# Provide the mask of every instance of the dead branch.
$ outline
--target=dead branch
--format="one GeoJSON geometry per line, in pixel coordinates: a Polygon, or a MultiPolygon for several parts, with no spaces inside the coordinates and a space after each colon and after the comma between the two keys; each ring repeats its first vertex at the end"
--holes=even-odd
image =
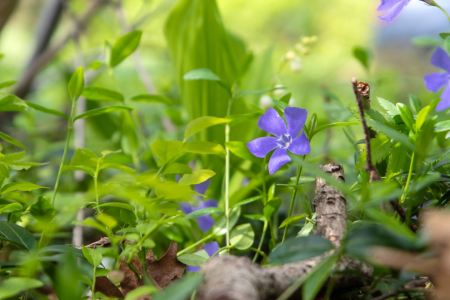
{"type": "MultiPolygon", "coordinates": [[[[328,253],[308,260],[275,267],[266,267],[254,264],[247,257],[225,256],[217,257],[207,262],[201,269],[205,276],[204,282],[198,291],[196,299],[201,300],[262,300],[275,299],[284,292],[294,280],[305,274],[321,261],[328,253]]],[[[317,228],[316,233],[321,235],[328,239],[335,245],[339,245],[345,233],[347,213],[346,199],[338,190],[327,184],[322,178],[316,178],[316,196],[314,200],[314,207],[316,212],[317,228]]],[[[369,282],[372,270],[358,261],[345,258],[337,266],[337,270],[353,270],[363,274],[369,282]]],[[[360,277],[344,274],[336,276],[335,289],[359,286],[363,284],[360,277]]],[[[333,164],[318,167],[339,180],[344,181],[344,174],[342,166],[333,164]]]]}

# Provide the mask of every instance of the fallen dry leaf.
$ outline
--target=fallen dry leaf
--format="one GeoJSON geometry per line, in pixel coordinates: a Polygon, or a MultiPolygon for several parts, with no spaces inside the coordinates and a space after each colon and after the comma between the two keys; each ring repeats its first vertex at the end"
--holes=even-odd
{"type": "Polygon", "coordinates": [[[95,287],[95,292],[100,292],[106,296],[108,297],[117,298],[124,298],[124,297],[122,293],[106,276],[100,276],[96,278],[95,287]]]}
{"type": "Polygon", "coordinates": [[[177,260],[177,243],[171,242],[170,246],[166,253],[157,261],[151,249],[149,251],[146,257],[147,272],[150,278],[153,278],[159,286],[163,288],[170,283],[175,280],[181,277],[186,269],[186,265],[177,260]]]}

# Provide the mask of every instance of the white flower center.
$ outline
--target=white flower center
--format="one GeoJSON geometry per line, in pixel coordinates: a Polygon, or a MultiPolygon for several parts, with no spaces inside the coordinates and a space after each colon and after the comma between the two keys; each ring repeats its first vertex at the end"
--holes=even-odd
{"type": "Polygon", "coordinates": [[[290,135],[288,134],[283,134],[278,140],[278,145],[282,148],[288,148],[290,145],[292,141],[292,139],[290,135]]]}

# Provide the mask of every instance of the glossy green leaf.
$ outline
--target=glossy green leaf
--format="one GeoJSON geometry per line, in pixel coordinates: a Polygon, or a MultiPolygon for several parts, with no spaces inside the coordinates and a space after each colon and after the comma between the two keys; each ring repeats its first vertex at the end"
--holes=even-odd
{"type": "Polygon", "coordinates": [[[114,101],[123,102],[124,98],[122,94],[115,91],[100,87],[85,87],[82,92],[82,96],[89,100],[98,101],[114,101]]]}
{"type": "Polygon", "coordinates": [[[142,299],[145,297],[142,297],[156,292],[159,290],[156,287],[152,286],[141,286],[137,288],[128,292],[124,299],[125,300],[135,300],[142,299]]]}
{"type": "Polygon", "coordinates": [[[70,79],[68,85],[68,89],[70,98],[72,102],[76,102],[81,95],[82,92],[84,87],[84,79],[83,68],[79,67],[73,74],[70,79]]]}
{"type": "Polygon", "coordinates": [[[116,41],[112,47],[111,52],[110,63],[109,63],[111,67],[114,67],[120,63],[129,56],[138,48],[142,34],[142,31],[136,30],[126,34],[122,36],[116,41]]]}
{"type": "Polygon", "coordinates": [[[8,87],[14,84],[15,83],[17,82],[13,80],[14,81],[8,81],[0,83],[0,89],[8,87]]]}
{"type": "Polygon", "coordinates": [[[239,157],[245,160],[248,160],[253,162],[259,165],[262,165],[263,160],[260,158],[253,155],[249,150],[246,144],[246,143],[238,141],[228,141],[230,142],[226,142],[226,146],[230,151],[230,152],[239,157]]]}
{"type": "Polygon", "coordinates": [[[279,227],[280,228],[282,228],[293,223],[296,223],[301,220],[306,218],[309,215],[305,214],[300,214],[302,215],[295,215],[285,219],[279,227]]]}
{"type": "Polygon", "coordinates": [[[183,77],[184,80],[204,80],[217,81],[221,81],[220,77],[215,74],[210,70],[205,68],[202,68],[198,69],[192,70],[185,74],[183,77]]]}
{"type": "Polygon", "coordinates": [[[43,286],[44,284],[40,281],[36,279],[27,278],[19,277],[10,277],[4,279],[0,284],[0,300],[7,299],[13,299],[12,297],[16,296],[20,293],[28,290],[38,288],[43,286]]]}
{"type": "Polygon", "coordinates": [[[88,248],[83,245],[82,248],[83,253],[88,262],[95,267],[99,266],[101,262],[102,258],[102,254],[97,250],[96,249],[88,248]]]}
{"type": "Polygon", "coordinates": [[[387,112],[392,117],[396,115],[399,115],[400,113],[399,109],[391,102],[382,98],[378,97],[377,98],[377,99],[379,103],[387,112]]]}
{"type": "Polygon", "coordinates": [[[319,127],[311,134],[310,139],[316,134],[321,131],[326,129],[341,126],[359,125],[361,125],[360,123],[354,122],[336,122],[338,123],[333,123],[325,125],[319,127]]]}
{"type": "Polygon", "coordinates": [[[195,119],[189,123],[186,127],[184,137],[185,142],[190,136],[191,136],[207,128],[215,125],[228,123],[231,121],[228,119],[224,118],[220,118],[208,116],[203,116],[205,117],[200,117],[195,119]]]}
{"type": "Polygon", "coordinates": [[[71,167],[72,166],[84,166],[92,169],[94,170],[94,172],[97,167],[98,158],[96,154],[92,151],[88,149],[83,148],[80,148],[76,149],[74,154],[70,162],[71,167]]]}
{"type": "Polygon", "coordinates": [[[208,259],[203,256],[202,256],[194,254],[184,254],[177,257],[177,259],[181,262],[189,266],[193,267],[202,266],[207,260],[208,259]]]}
{"type": "Polygon", "coordinates": [[[207,215],[209,215],[217,213],[222,213],[222,211],[220,208],[216,207],[208,207],[206,208],[200,209],[192,212],[187,215],[188,217],[195,218],[207,215]]]}
{"type": "Polygon", "coordinates": [[[171,160],[172,159],[180,153],[183,145],[183,143],[179,141],[170,141],[156,140],[151,146],[152,151],[154,155],[165,163],[171,160]]]}
{"type": "Polygon", "coordinates": [[[102,163],[100,167],[100,169],[114,169],[119,170],[131,175],[135,175],[137,171],[131,168],[120,164],[112,163],[102,163]]]}
{"type": "Polygon", "coordinates": [[[36,202],[31,205],[29,209],[30,213],[33,217],[39,221],[46,223],[51,222],[54,217],[56,213],[56,211],[54,207],[50,202],[49,200],[44,197],[40,196],[39,196],[36,202]]]}
{"type": "Polygon", "coordinates": [[[333,266],[337,263],[337,256],[331,256],[321,261],[308,277],[303,285],[302,292],[302,300],[311,300],[315,299],[320,290],[332,271],[333,266]]]}
{"type": "Polygon", "coordinates": [[[100,214],[97,214],[96,219],[104,225],[110,230],[114,229],[118,224],[117,220],[115,218],[104,213],[100,214]]]}
{"type": "Polygon", "coordinates": [[[200,154],[211,154],[222,155],[226,155],[226,152],[224,148],[219,144],[203,141],[198,141],[194,142],[191,142],[184,144],[181,150],[182,152],[186,152],[200,154]]]}
{"type": "Polygon", "coordinates": [[[3,186],[0,192],[3,194],[13,191],[29,191],[37,189],[43,189],[41,188],[47,189],[47,187],[43,187],[32,183],[26,182],[12,182],[14,183],[10,183],[3,186]]]}
{"type": "Polygon", "coordinates": [[[231,232],[230,237],[230,244],[235,248],[239,250],[245,250],[249,248],[253,245],[255,234],[251,225],[252,224],[246,223],[248,224],[243,224],[235,227],[231,232]]]}
{"type": "Polygon", "coordinates": [[[174,182],[167,181],[160,184],[156,187],[156,195],[166,200],[190,200],[192,196],[192,195],[196,195],[197,193],[190,189],[191,188],[187,185],[178,184],[174,182]]]}
{"type": "Polygon", "coordinates": [[[59,111],[47,108],[31,102],[27,102],[27,105],[32,108],[34,109],[45,113],[54,115],[62,117],[66,119],[67,120],[69,119],[67,115],[59,111]]]}
{"type": "Polygon", "coordinates": [[[0,214],[5,213],[5,214],[8,213],[15,211],[22,210],[22,205],[19,203],[9,203],[11,204],[1,205],[0,206],[0,214]]]}
{"type": "Polygon", "coordinates": [[[123,106],[106,106],[108,107],[103,107],[91,110],[86,112],[79,115],[74,118],[74,121],[82,118],[86,118],[103,114],[116,111],[125,110],[131,110],[134,108],[123,106]]]}
{"type": "Polygon", "coordinates": [[[355,47],[353,50],[353,56],[368,70],[370,66],[371,56],[369,50],[361,47],[355,47]]]}
{"type": "Polygon", "coordinates": [[[151,94],[141,94],[131,98],[131,100],[140,102],[155,103],[162,103],[168,105],[172,105],[173,103],[173,101],[167,97],[161,95],[151,94]]]}
{"type": "Polygon", "coordinates": [[[64,171],[69,171],[67,170],[74,171],[80,171],[84,172],[88,174],[92,177],[96,176],[95,175],[95,170],[91,168],[85,166],[77,165],[79,166],[64,165],[61,170],[64,171]]]}
{"type": "Polygon", "coordinates": [[[235,208],[233,207],[241,206],[254,202],[263,198],[264,198],[264,195],[261,195],[253,197],[240,201],[232,206],[231,209],[235,208]]]}
{"type": "Polygon", "coordinates": [[[2,132],[0,132],[0,139],[2,139],[7,142],[23,149],[26,149],[26,147],[21,143],[16,140],[8,135],[2,132]]]}
{"type": "Polygon", "coordinates": [[[416,127],[417,131],[420,131],[421,128],[425,121],[426,121],[427,117],[431,110],[431,107],[429,106],[424,107],[426,108],[421,109],[417,115],[416,120],[416,127]]]}
{"type": "Polygon", "coordinates": [[[414,125],[415,125],[414,117],[409,107],[401,103],[397,103],[397,107],[400,112],[400,115],[402,119],[409,128],[414,132],[416,130],[414,125]]]}
{"type": "Polygon", "coordinates": [[[26,103],[26,102],[14,95],[7,95],[0,99],[0,112],[13,111],[19,111],[17,112],[25,111],[28,107],[26,103]]]}
{"type": "Polygon", "coordinates": [[[416,114],[421,110],[421,104],[419,99],[414,95],[410,94],[409,96],[410,104],[412,108],[413,113],[416,114]]]}
{"type": "Polygon", "coordinates": [[[216,174],[214,171],[208,170],[197,170],[195,171],[194,171],[190,174],[186,174],[179,180],[179,184],[190,185],[198,184],[203,182],[214,176],[216,174]]]}
{"type": "Polygon", "coordinates": [[[181,163],[173,163],[164,168],[164,169],[162,173],[165,174],[192,174],[192,170],[191,169],[188,165],[181,163]]]}
{"type": "Polygon", "coordinates": [[[411,150],[415,150],[415,148],[410,139],[405,135],[379,122],[373,120],[367,119],[367,123],[378,131],[382,133],[397,142],[399,142],[411,150]]]}
{"type": "Polygon", "coordinates": [[[36,247],[36,240],[33,234],[24,228],[14,223],[9,222],[5,221],[0,221],[0,240],[5,240],[10,242],[18,246],[23,249],[29,250],[30,251],[36,247]]]}

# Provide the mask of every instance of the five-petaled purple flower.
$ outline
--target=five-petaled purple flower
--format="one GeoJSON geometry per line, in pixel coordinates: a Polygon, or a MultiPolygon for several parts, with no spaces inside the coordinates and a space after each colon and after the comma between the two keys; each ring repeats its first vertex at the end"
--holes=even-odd
{"type": "MultiPolygon", "coordinates": [[[[181,202],[180,204],[184,213],[187,214],[197,210],[212,207],[218,207],[217,201],[213,199],[209,199],[205,201],[199,200],[199,205],[194,206],[189,203],[185,202],[181,202]]],[[[196,217],[198,225],[203,232],[207,232],[214,224],[214,219],[209,215],[204,216],[196,217]]],[[[210,181],[209,179],[204,182],[194,185],[194,191],[200,194],[205,194],[209,185],[210,181]]]]}
{"type": "Polygon", "coordinates": [[[274,108],[270,108],[259,118],[258,125],[261,129],[277,137],[263,137],[255,139],[247,144],[249,151],[254,155],[261,158],[265,156],[271,151],[276,149],[272,155],[269,162],[269,173],[272,174],[285,164],[291,161],[290,157],[287,154],[287,150],[298,155],[304,155],[309,154],[311,150],[309,141],[304,132],[298,136],[304,125],[307,117],[307,110],[295,107],[288,107],[283,110],[287,124],[287,129],[285,122],[274,108]]]}
{"type": "MultiPolygon", "coordinates": [[[[219,249],[219,246],[217,242],[215,241],[213,242],[211,242],[204,245],[204,249],[211,258],[219,249]]],[[[195,272],[199,271],[201,267],[197,267],[187,266],[187,270],[190,272],[195,272]]],[[[218,255],[217,253],[216,257],[218,255]]]]}
{"type": "Polygon", "coordinates": [[[381,4],[377,9],[377,11],[388,11],[385,15],[381,16],[379,16],[379,18],[390,23],[403,9],[411,0],[381,0],[381,4]]]}
{"type": "Polygon", "coordinates": [[[428,90],[432,92],[438,92],[442,87],[446,86],[446,87],[441,95],[441,100],[435,110],[440,111],[450,107],[450,58],[446,51],[439,46],[434,53],[431,59],[431,63],[435,66],[442,69],[447,72],[438,72],[426,75],[424,78],[425,85],[428,90]]]}

